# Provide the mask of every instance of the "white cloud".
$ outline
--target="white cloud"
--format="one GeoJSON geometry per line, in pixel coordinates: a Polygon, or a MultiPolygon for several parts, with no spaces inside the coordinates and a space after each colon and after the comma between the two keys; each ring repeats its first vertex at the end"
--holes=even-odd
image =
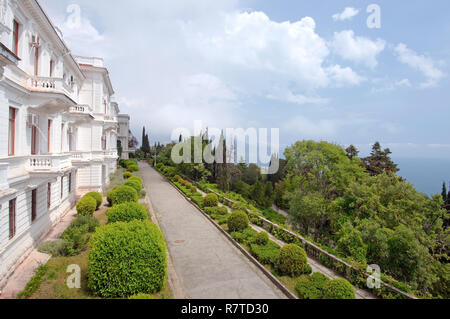
{"type": "Polygon", "coordinates": [[[292,91],[288,90],[276,90],[270,94],[267,95],[266,98],[274,100],[284,101],[287,102],[300,105],[309,104],[326,104],[330,101],[328,99],[319,97],[317,96],[308,96],[301,94],[294,94],[292,91]]]}
{"type": "Polygon", "coordinates": [[[334,33],[334,38],[330,45],[333,48],[334,52],[344,59],[367,65],[368,67],[373,68],[377,66],[377,56],[385,49],[386,43],[384,40],[380,39],[373,41],[367,38],[355,36],[354,31],[350,30],[345,30],[343,31],[334,33]]]}
{"type": "Polygon", "coordinates": [[[360,12],[360,10],[352,7],[346,7],[343,12],[334,14],[332,17],[334,21],[339,21],[350,20],[360,12]]]}
{"type": "Polygon", "coordinates": [[[325,119],[315,120],[311,119],[301,116],[295,116],[289,120],[284,124],[283,129],[296,134],[300,134],[300,138],[325,138],[335,136],[337,132],[339,124],[337,121],[333,120],[325,119]]]}
{"type": "Polygon", "coordinates": [[[326,69],[326,72],[336,87],[342,87],[347,85],[356,86],[367,80],[365,78],[360,76],[350,68],[348,67],[343,68],[337,64],[326,69]]]}
{"type": "Polygon", "coordinates": [[[373,84],[378,85],[380,86],[376,87],[373,87],[371,91],[373,93],[377,93],[388,92],[393,91],[398,88],[408,88],[412,87],[410,80],[405,78],[405,79],[400,80],[396,81],[391,81],[390,79],[386,78],[378,78],[372,80],[373,84]]]}
{"type": "Polygon", "coordinates": [[[400,43],[394,49],[397,57],[399,61],[421,72],[426,77],[426,81],[420,85],[423,88],[430,87],[435,85],[444,77],[444,73],[435,66],[435,62],[430,58],[423,55],[419,55],[414,51],[410,49],[404,44],[400,43]]]}

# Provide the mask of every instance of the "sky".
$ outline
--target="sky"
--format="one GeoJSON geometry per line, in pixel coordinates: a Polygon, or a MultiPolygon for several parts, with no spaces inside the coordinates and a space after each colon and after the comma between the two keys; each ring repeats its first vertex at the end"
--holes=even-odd
{"type": "Polygon", "coordinates": [[[150,133],[150,141],[169,142],[173,129],[181,127],[192,128],[195,120],[202,120],[205,127],[230,128],[279,128],[281,148],[303,139],[325,140],[345,146],[355,144],[365,156],[374,142],[379,141],[400,159],[450,159],[449,121],[450,117],[450,40],[449,0],[424,1],[412,0],[345,1],[259,0],[170,0],[162,2],[150,0],[98,0],[94,1],[40,0],[41,5],[64,34],[64,39],[74,54],[103,57],[109,70],[121,112],[130,114],[132,132],[139,140],[144,124],[150,133]],[[373,4],[378,5],[381,18],[379,28],[370,28],[367,22],[374,12],[367,9],[373,4]],[[79,7],[80,23],[73,17],[79,7]]]}

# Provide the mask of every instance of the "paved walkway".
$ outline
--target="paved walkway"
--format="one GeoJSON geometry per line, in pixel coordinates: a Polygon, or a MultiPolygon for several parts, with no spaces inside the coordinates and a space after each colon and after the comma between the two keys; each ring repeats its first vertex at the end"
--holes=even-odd
{"type": "Polygon", "coordinates": [[[280,299],[286,297],[274,284],[235,247],[212,224],[157,172],[146,164],[140,164],[141,172],[147,192],[167,242],[168,248],[185,297],[189,299],[280,299]]]}

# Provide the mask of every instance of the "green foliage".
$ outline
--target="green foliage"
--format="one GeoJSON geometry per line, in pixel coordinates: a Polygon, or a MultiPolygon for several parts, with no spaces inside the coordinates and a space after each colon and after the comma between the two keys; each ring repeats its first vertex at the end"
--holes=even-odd
{"type": "Polygon", "coordinates": [[[393,153],[388,149],[382,150],[379,142],[377,142],[372,146],[372,151],[369,157],[363,159],[363,163],[368,173],[372,176],[380,175],[384,173],[393,174],[397,173],[399,170],[396,164],[391,160],[390,155],[393,153]]]}
{"type": "Polygon", "coordinates": [[[138,195],[137,190],[129,186],[123,185],[113,189],[113,191],[107,196],[111,198],[111,203],[113,206],[129,202],[137,202],[138,200],[138,195]]]}
{"type": "Polygon", "coordinates": [[[195,186],[191,186],[190,189],[190,190],[192,193],[196,193],[197,192],[197,188],[195,186]]]}
{"type": "Polygon", "coordinates": [[[100,193],[96,192],[92,192],[88,193],[84,196],[90,196],[96,200],[96,209],[98,210],[101,205],[103,202],[103,197],[100,193]]]}
{"type": "Polygon", "coordinates": [[[148,214],[145,206],[141,204],[135,203],[124,203],[111,207],[107,212],[108,219],[108,223],[123,222],[129,222],[135,220],[139,220],[143,221],[148,219],[148,214]]]}
{"type": "Polygon", "coordinates": [[[269,241],[269,236],[266,232],[262,231],[264,232],[260,232],[256,237],[256,244],[263,246],[267,244],[269,241]]]}
{"type": "Polygon", "coordinates": [[[324,298],[328,283],[332,281],[324,275],[320,273],[315,273],[311,276],[307,275],[302,275],[296,285],[296,291],[300,299],[322,299],[324,298]]]}
{"type": "Polygon", "coordinates": [[[278,257],[280,253],[280,246],[274,242],[272,241],[267,241],[269,242],[265,245],[251,244],[250,247],[251,254],[261,263],[267,265],[275,265],[277,261],[278,257]]]}
{"type": "Polygon", "coordinates": [[[134,180],[128,179],[125,183],[124,185],[129,186],[135,189],[137,193],[141,193],[140,192],[142,188],[142,183],[141,185],[138,181],[134,180]]]}
{"type": "Polygon", "coordinates": [[[248,217],[246,213],[242,211],[235,211],[229,216],[228,221],[228,228],[230,232],[239,232],[245,230],[249,225],[249,221],[248,217]]]}
{"type": "Polygon", "coordinates": [[[41,265],[38,269],[35,274],[32,278],[27,284],[23,291],[22,292],[18,294],[17,299],[25,299],[31,296],[39,287],[43,281],[43,277],[45,276],[49,269],[50,268],[46,265],[41,265]]]}
{"type": "Polygon", "coordinates": [[[337,243],[338,250],[346,256],[350,256],[354,258],[354,260],[364,263],[366,262],[367,247],[364,243],[360,232],[351,225],[351,223],[346,223],[339,234],[339,239],[337,243]]]}
{"type": "Polygon", "coordinates": [[[217,195],[213,193],[209,193],[211,194],[208,194],[204,197],[203,204],[204,207],[214,207],[218,206],[219,200],[217,195]]]}
{"type": "Polygon", "coordinates": [[[276,268],[278,272],[282,275],[287,275],[293,277],[295,277],[306,273],[308,269],[308,261],[306,253],[304,249],[294,244],[288,244],[282,247],[276,262],[276,268]]]}
{"type": "Polygon", "coordinates": [[[131,172],[125,171],[127,172],[123,173],[123,177],[124,179],[128,179],[133,176],[131,172]]]}
{"type": "Polygon", "coordinates": [[[155,299],[152,295],[148,294],[136,294],[138,295],[134,295],[128,298],[130,300],[148,300],[155,299]]]}
{"type": "Polygon", "coordinates": [[[347,280],[338,278],[339,279],[334,279],[328,282],[326,286],[325,294],[324,295],[324,299],[356,299],[355,293],[355,289],[354,288],[347,280]]]}
{"type": "Polygon", "coordinates": [[[79,201],[76,206],[77,214],[80,215],[85,215],[92,216],[95,211],[97,207],[97,203],[95,199],[93,197],[89,196],[83,196],[79,201]]]}
{"type": "Polygon", "coordinates": [[[167,275],[166,246],[163,235],[156,225],[146,221],[133,221],[129,223],[118,222],[98,228],[92,239],[91,247],[88,264],[89,273],[88,280],[88,287],[98,296],[106,298],[119,298],[128,297],[138,294],[150,294],[158,292],[162,289],[167,275]]]}
{"type": "Polygon", "coordinates": [[[215,207],[205,207],[203,210],[209,215],[215,214],[218,215],[227,215],[228,213],[228,211],[226,207],[222,206],[221,207],[217,206],[215,207]]]}

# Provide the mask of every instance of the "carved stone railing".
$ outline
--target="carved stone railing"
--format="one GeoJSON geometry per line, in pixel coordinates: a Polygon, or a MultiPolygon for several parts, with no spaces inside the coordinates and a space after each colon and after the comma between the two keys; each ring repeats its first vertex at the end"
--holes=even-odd
{"type": "Polygon", "coordinates": [[[31,171],[56,171],[71,167],[72,163],[71,162],[71,155],[67,154],[68,155],[42,155],[30,156],[27,168],[31,171]]]}

